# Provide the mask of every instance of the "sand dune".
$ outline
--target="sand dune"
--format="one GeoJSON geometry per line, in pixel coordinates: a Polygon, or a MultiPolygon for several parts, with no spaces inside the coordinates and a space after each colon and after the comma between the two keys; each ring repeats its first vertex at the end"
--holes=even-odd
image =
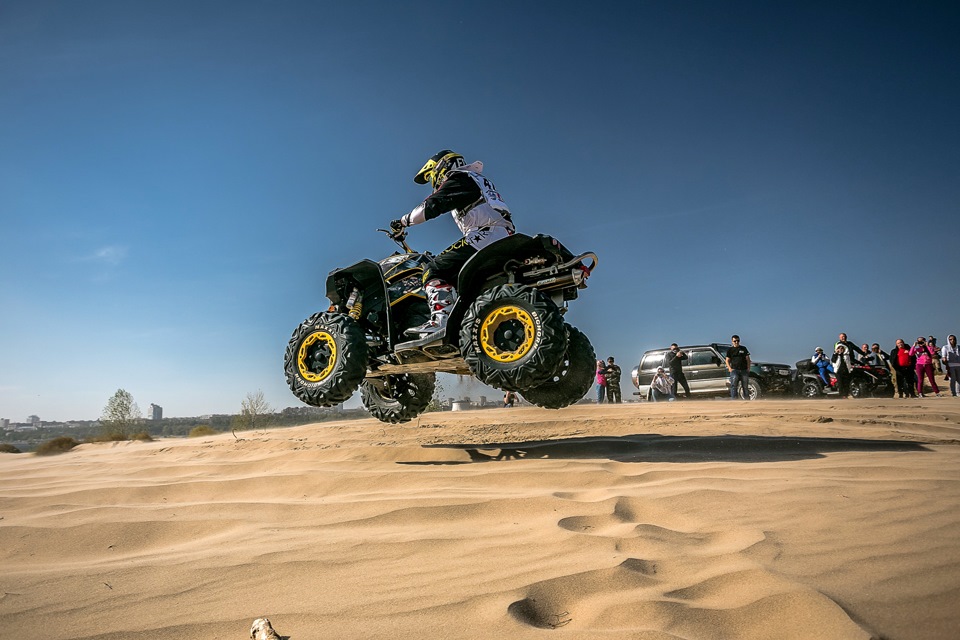
{"type": "Polygon", "coordinates": [[[0,635],[4,639],[106,639],[197,640],[246,638],[253,618],[266,615],[289,640],[332,638],[469,638],[740,639],[944,639],[960,637],[960,400],[930,398],[922,400],[714,401],[575,407],[559,411],[523,408],[422,415],[419,422],[394,426],[368,420],[184,440],[85,445],[55,458],[0,454],[0,635]]]}

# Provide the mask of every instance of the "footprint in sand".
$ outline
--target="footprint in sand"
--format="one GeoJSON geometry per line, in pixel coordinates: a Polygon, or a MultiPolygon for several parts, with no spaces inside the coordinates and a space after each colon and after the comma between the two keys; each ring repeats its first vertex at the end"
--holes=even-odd
{"type": "MultiPolygon", "coordinates": [[[[638,637],[664,639],[676,638],[764,640],[768,638],[806,640],[813,638],[870,640],[873,636],[851,619],[838,604],[820,592],[771,571],[761,562],[774,558],[777,544],[762,531],[711,531],[695,527],[682,531],[662,507],[650,501],[620,496],[613,500],[608,513],[565,517],[557,525],[573,533],[615,540],[617,552],[630,556],[616,566],[563,576],[528,585],[525,596],[509,605],[508,612],[522,624],[545,629],[564,627],[589,634],[629,631],[638,637]]],[[[583,495],[565,494],[557,497],[578,501],[583,495]]],[[[598,496],[592,495],[585,501],[595,508],[598,496]]]]}

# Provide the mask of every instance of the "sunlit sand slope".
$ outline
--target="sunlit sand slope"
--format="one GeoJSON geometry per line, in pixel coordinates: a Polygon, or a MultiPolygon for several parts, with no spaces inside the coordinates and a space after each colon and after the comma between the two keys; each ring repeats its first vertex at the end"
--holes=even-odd
{"type": "Polygon", "coordinates": [[[201,640],[246,638],[253,618],[266,615],[289,640],[397,638],[404,639],[573,638],[636,639],[943,639],[960,637],[960,400],[930,398],[922,400],[694,402],[574,407],[559,411],[525,408],[432,414],[400,427],[367,420],[185,440],[85,445],[55,458],[0,453],[0,637],[14,639],[102,639],[201,640]]]}

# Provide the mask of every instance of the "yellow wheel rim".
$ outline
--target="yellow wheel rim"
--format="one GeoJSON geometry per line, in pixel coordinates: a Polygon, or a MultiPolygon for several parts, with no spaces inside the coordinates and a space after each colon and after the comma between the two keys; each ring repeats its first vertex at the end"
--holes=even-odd
{"type": "Polygon", "coordinates": [[[334,338],[327,331],[317,331],[307,336],[299,347],[297,361],[299,372],[303,379],[309,382],[320,382],[327,378],[333,370],[336,362],[337,350],[334,338]],[[319,366],[324,367],[318,372],[314,370],[319,366]],[[317,345],[316,349],[312,348],[317,345]]]}
{"type": "Polygon", "coordinates": [[[497,362],[508,363],[518,360],[528,354],[534,344],[536,336],[536,326],[530,313],[524,309],[514,306],[503,306],[494,310],[483,320],[480,330],[480,344],[483,351],[488,357],[497,362]]]}

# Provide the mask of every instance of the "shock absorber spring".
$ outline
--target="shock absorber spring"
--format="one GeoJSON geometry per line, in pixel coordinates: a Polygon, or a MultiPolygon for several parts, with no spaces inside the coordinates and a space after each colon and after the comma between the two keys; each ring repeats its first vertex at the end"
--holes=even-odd
{"type": "Polygon", "coordinates": [[[348,298],[347,303],[348,315],[355,320],[359,321],[362,311],[362,300],[359,289],[355,287],[348,298]]]}

